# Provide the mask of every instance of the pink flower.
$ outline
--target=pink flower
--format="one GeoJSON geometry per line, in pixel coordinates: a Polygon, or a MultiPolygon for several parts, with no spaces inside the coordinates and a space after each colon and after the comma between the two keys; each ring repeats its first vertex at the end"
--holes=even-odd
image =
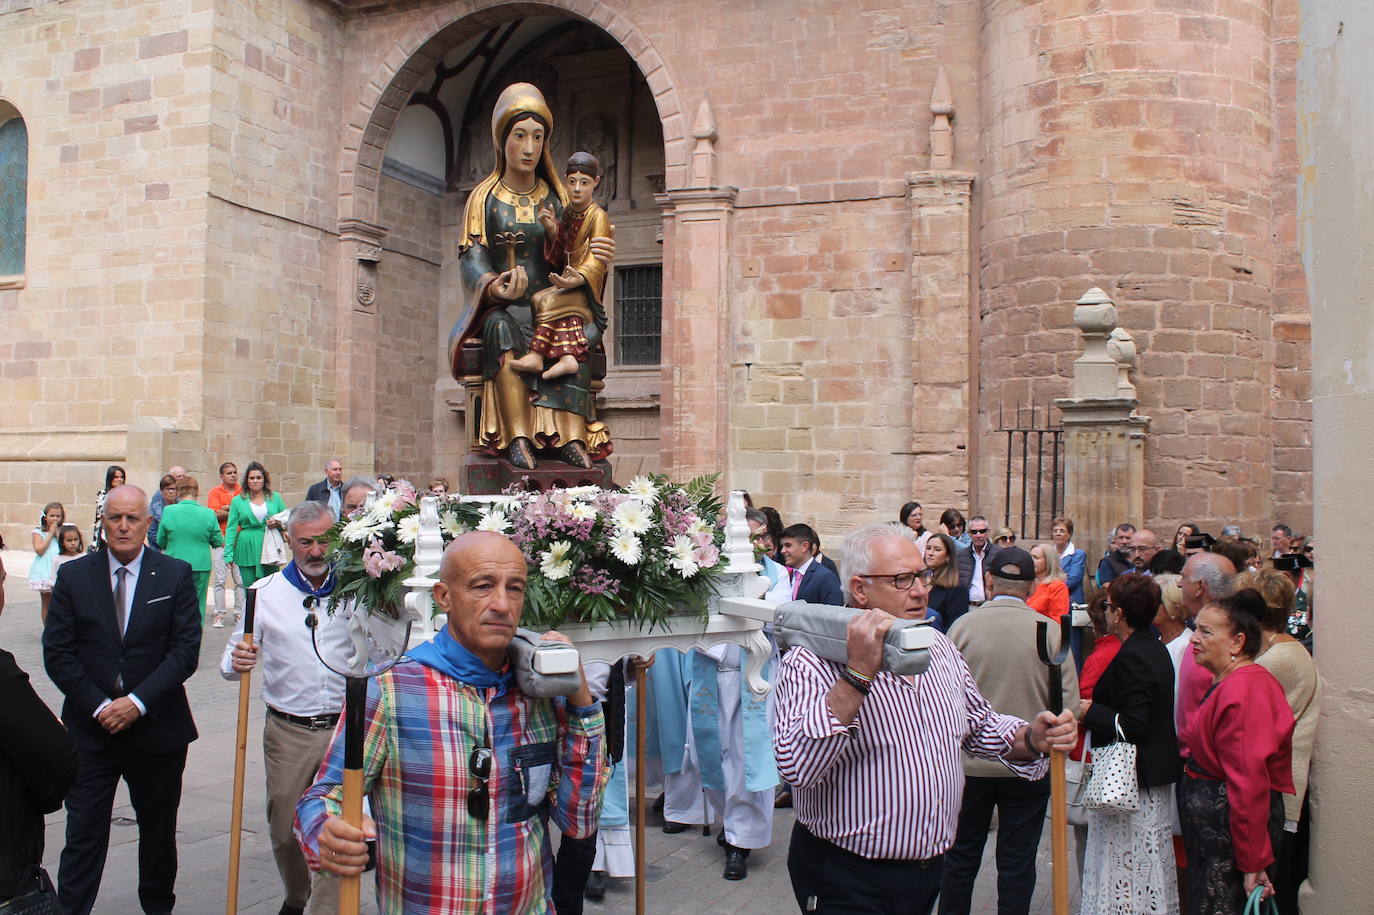
{"type": "Polygon", "coordinates": [[[399,480],[395,485],[396,500],[393,506],[393,511],[416,505],[418,498],[418,493],[414,486],[407,480],[399,480]]]}
{"type": "Polygon", "coordinates": [[[692,540],[695,546],[703,549],[714,545],[714,539],[711,531],[703,531],[692,536],[692,540]]]}
{"type": "Polygon", "coordinates": [[[701,568],[706,569],[712,568],[718,563],[720,554],[717,547],[712,544],[699,548],[694,551],[694,557],[697,563],[701,568]]]}
{"type": "Polygon", "coordinates": [[[381,541],[374,538],[364,550],[363,559],[365,570],[370,577],[379,578],[385,573],[398,569],[404,564],[404,560],[396,552],[382,549],[381,541]]]}

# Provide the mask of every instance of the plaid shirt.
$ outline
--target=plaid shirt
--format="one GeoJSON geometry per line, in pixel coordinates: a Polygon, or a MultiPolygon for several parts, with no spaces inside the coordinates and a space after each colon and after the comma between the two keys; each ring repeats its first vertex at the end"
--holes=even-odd
{"type": "MultiPolygon", "coordinates": [[[[603,749],[604,722],[598,705],[581,716],[563,700],[530,698],[513,686],[499,698],[495,688],[477,688],[408,659],[368,683],[363,777],[378,835],[378,903],[382,913],[551,913],[552,852],[547,829],[550,813],[563,835],[585,837],[595,832],[600,798],[609,774],[603,749]],[[469,755],[489,735],[494,754],[489,781],[490,815],[485,822],[470,817],[465,806],[469,790],[481,784],[469,771],[469,755]]],[[[327,817],[342,813],[342,720],[315,780],[297,806],[295,830],[310,868],[319,869],[318,837],[327,817]]]]}

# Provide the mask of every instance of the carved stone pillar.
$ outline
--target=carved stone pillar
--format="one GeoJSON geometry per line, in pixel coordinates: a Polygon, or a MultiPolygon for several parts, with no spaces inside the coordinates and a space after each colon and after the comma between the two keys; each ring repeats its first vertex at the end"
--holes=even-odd
{"type": "Polygon", "coordinates": [[[337,349],[338,423],[334,453],[340,454],[346,466],[362,469],[372,467],[374,459],[376,399],[374,381],[377,369],[376,339],[379,332],[377,275],[387,229],[356,218],[343,218],[339,222],[340,269],[337,349]]]}
{"type": "Polygon", "coordinates": [[[1075,536],[1079,543],[1104,544],[1114,528],[1125,520],[1139,524],[1144,516],[1144,446],[1150,418],[1134,414],[1138,401],[1123,383],[1122,362],[1113,356],[1113,351],[1133,363],[1136,349],[1111,336],[1118,320],[1116,308],[1102,290],[1094,287],[1078,301],[1073,320],[1085,336],[1085,352],[1074,364],[1073,397],[1054,401],[1062,414],[1065,433],[1065,505],[1067,515],[1075,521],[1075,536]]]}
{"type": "Polygon", "coordinates": [[[972,404],[976,401],[976,392],[970,389],[977,375],[970,323],[976,319],[972,294],[971,195],[975,175],[963,171],[933,170],[907,174],[911,222],[912,346],[911,360],[912,402],[912,476],[909,490],[931,504],[970,505],[969,490],[972,404]]]}
{"type": "Polygon", "coordinates": [[[654,198],[663,208],[662,382],[662,463],[667,473],[678,479],[725,471],[728,448],[728,347],[731,319],[729,280],[732,217],[737,188],[716,185],[719,166],[716,145],[718,133],[709,100],[703,96],[690,133],[695,140],[688,177],[693,187],[669,190],[654,198]]]}
{"type": "Polygon", "coordinates": [[[727,351],[730,324],[729,257],[736,187],[672,190],[656,197],[664,212],[663,317],[662,463],[668,473],[678,480],[726,470],[728,400],[728,368],[727,351]]]}

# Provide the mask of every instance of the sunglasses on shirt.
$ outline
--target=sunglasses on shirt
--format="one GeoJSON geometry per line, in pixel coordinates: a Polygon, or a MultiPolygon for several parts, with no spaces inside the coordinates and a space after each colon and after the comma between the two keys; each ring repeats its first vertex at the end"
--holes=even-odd
{"type": "Polygon", "coordinates": [[[475,819],[485,821],[489,817],[490,805],[488,782],[490,776],[492,759],[492,749],[487,746],[478,746],[473,749],[469,759],[469,771],[473,778],[479,780],[480,784],[470,790],[467,797],[466,804],[469,815],[475,819]]]}

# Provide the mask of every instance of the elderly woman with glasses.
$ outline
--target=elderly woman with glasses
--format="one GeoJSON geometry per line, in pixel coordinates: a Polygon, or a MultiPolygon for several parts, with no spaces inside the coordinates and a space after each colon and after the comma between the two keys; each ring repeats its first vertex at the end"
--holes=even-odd
{"type": "Polygon", "coordinates": [[[1147,575],[1124,575],[1112,580],[1106,610],[1107,628],[1119,637],[1122,645],[1095,685],[1093,698],[1082,700],[1083,724],[1095,749],[1120,740],[1135,744],[1139,808],[1132,813],[1089,809],[1087,852],[1082,885],[1082,913],[1122,912],[1172,914],[1178,911],[1177,881],[1172,835],[1170,785],[1179,779],[1179,752],[1173,720],[1174,670],[1167,651],[1149,629],[1161,603],[1159,586],[1147,575]]]}

